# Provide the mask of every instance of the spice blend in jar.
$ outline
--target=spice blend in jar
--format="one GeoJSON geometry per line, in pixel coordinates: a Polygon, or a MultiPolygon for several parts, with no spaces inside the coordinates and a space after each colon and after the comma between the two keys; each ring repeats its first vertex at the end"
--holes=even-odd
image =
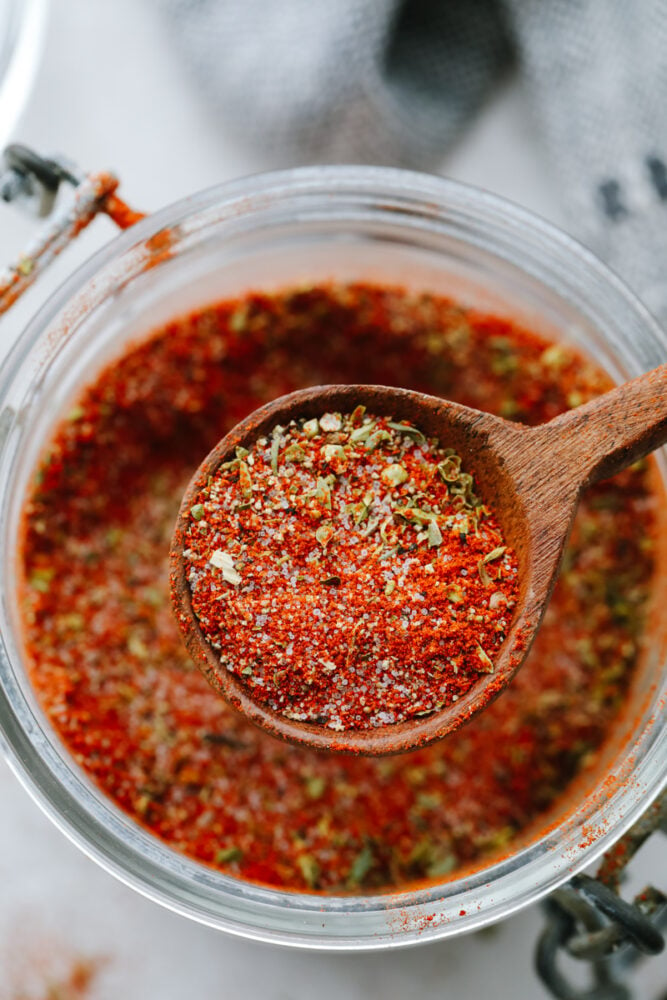
{"type": "Polygon", "coordinates": [[[175,320],[101,370],[53,432],[26,501],[20,556],[23,569],[22,619],[31,680],[42,707],[75,760],[110,798],[170,847],[237,877],[283,888],[336,893],[402,889],[425,879],[442,880],[491,861],[537,831],[550,807],[563,808],[574,778],[594,773],[605,739],[618,723],[642,644],[654,565],[653,549],[660,494],[652,490],[652,461],[644,462],[585,492],[556,589],[530,656],[505,692],[464,728],[431,747],[383,759],[329,755],[282,743],[244,721],[213,690],[185,651],[170,607],[168,555],[173,525],[186,486],[197,463],[240,419],[270,399],[307,385],[352,382],[401,385],[536,425],[610,388],[609,378],[580,354],[502,319],[465,310],[443,298],[373,285],[311,288],[224,302],[175,320]]]}
{"type": "Polygon", "coordinates": [[[369,413],[360,405],[351,414],[329,413],[279,426],[220,466],[194,498],[183,540],[192,607],[204,634],[224,668],[242,678],[253,698],[292,719],[320,723],[335,731],[389,725],[432,712],[457,701],[483,673],[493,672],[493,659],[506,636],[517,593],[517,565],[492,512],[475,496],[473,478],[462,469],[459,456],[409,423],[369,413]]]}

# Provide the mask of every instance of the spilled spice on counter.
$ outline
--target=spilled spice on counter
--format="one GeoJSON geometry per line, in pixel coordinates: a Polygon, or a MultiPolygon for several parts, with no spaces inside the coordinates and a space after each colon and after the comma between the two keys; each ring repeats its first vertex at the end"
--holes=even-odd
{"type": "Polygon", "coordinates": [[[97,995],[101,977],[111,961],[108,956],[77,954],[69,940],[44,929],[38,916],[27,916],[23,911],[15,914],[16,920],[2,942],[0,954],[0,1000],[90,1000],[97,995]],[[24,923],[26,919],[30,921],[28,926],[24,923]]]}
{"type": "Polygon", "coordinates": [[[505,542],[494,514],[475,496],[473,478],[461,468],[461,457],[407,422],[370,414],[360,405],[351,414],[329,413],[279,426],[220,466],[192,503],[183,542],[193,609],[205,636],[219,655],[222,667],[241,677],[254,698],[291,719],[320,723],[335,731],[389,725],[429,713],[459,700],[483,673],[493,672],[493,661],[507,633],[517,593],[517,561],[505,542]]]}
{"type": "Polygon", "coordinates": [[[654,485],[651,460],[584,491],[553,598],[526,662],[503,694],[461,730],[435,745],[396,757],[365,758],[315,752],[276,740],[244,720],[213,690],[185,650],[170,606],[168,552],[180,500],[199,460],[240,420],[266,401],[304,386],[349,382],[405,386],[535,425],[610,388],[610,379],[596,364],[568,345],[556,343],[505,318],[467,310],[441,296],[376,285],[352,284],[294,289],[224,301],[176,318],[139,343],[127,346],[84,387],[47,439],[37,475],[27,489],[23,535],[18,544],[22,569],[21,616],[31,682],[44,712],[76,763],[121,808],[169,847],[242,880],[293,890],[332,893],[406,890],[423,881],[456,878],[543,833],[543,824],[567,813],[574,778],[595,779],[608,737],[618,728],[647,631],[646,624],[657,557],[656,533],[665,530],[662,495],[654,485]]]}

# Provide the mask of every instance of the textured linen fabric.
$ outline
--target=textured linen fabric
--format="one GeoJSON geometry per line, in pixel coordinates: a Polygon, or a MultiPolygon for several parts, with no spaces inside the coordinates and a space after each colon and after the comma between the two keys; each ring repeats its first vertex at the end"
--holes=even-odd
{"type": "Polygon", "coordinates": [[[318,162],[372,162],[429,169],[436,166],[513,61],[527,84],[534,129],[543,141],[572,231],[623,275],[664,323],[667,319],[667,0],[160,0],[176,42],[220,112],[248,141],[269,150],[275,165],[318,162]]]}

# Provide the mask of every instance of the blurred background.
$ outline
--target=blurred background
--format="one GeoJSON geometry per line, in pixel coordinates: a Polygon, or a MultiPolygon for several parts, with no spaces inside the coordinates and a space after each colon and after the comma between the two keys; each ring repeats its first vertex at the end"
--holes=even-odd
{"type": "MultiPolygon", "coordinates": [[[[364,161],[416,167],[472,183],[513,200],[577,234],[623,271],[659,314],[665,306],[656,268],[661,262],[667,177],[660,174],[663,77],[667,72],[666,5],[646,0],[640,4],[501,2],[398,3],[391,0],[285,0],[281,3],[233,0],[0,0],[0,72],[10,66],[12,76],[0,82],[0,142],[21,141],[46,154],[63,153],[87,169],[113,169],[121,179],[121,195],[147,213],[201,188],[245,174],[302,163],[364,161]]],[[[535,908],[480,934],[421,949],[366,956],[324,955],[283,951],[222,936],[167,912],[127,889],[78,852],[44,817],[0,761],[0,1000],[154,1000],[195,996],[200,1000],[274,1000],[403,998],[482,997],[539,999],[547,996],[532,970],[532,950],[543,916],[535,908]]],[[[45,296],[92,251],[114,235],[112,223],[100,217],[3,322],[0,357],[45,296]]],[[[9,263],[35,230],[36,222],[0,205],[0,263],[9,263]]],[[[657,1000],[667,981],[667,963],[657,958],[639,974],[637,996],[657,1000]]],[[[665,859],[653,846],[637,860],[637,882],[653,878],[665,859]]]]}

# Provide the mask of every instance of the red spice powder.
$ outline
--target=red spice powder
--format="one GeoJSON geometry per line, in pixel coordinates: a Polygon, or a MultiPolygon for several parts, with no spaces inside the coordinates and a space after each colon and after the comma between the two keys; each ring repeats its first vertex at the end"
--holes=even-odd
{"type": "Polygon", "coordinates": [[[21,912],[0,946],[0,1000],[88,1000],[97,994],[100,978],[109,963],[108,956],[89,957],[73,953],[70,943],[40,926],[39,916],[21,912]]]}
{"type": "Polygon", "coordinates": [[[127,229],[134,225],[145,217],[145,213],[134,210],[114,193],[106,197],[104,204],[104,211],[120,229],[127,229]]]}
{"type": "Polygon", "coordinates": [[[495,517],[474,493],[472,477],[462,470],[460,457],[409,423],[368,414],[361,405],[351,414],[331,413],[279,427],[222,465],[195,498],[183,543],[193,609],[206,638],[219,654],[221,668],[241,677],[254,698],[292,719],[320,723],[336,731],[383,726],[426,714],[458,700],[483,673],[493,672],[493,661],[508,629],[517,591],[516,559],[506,545],[495,517]]]}
{"type": "Polygon", "coordinates": [[[257,405],[303,386],[343,382],[400,385],[536,424],[609,388],[608,377],[571,348],[551,343],[505,320],[464,310],[445,299],[380,286],[317,287],[221,303],[173,321],[103,370],[52,434],[39,473],[26,499],[21,555],[24,571],[22,617],[32,683],[48,717],[75,760],[109,797],[168,845],[232,875],[280,887],[328,892],[384,890],[459,874],[505,850],[521,832],[527,834],[551,806],[566,799],[571,780],[596,765],[599,750],[623,707],[641,644],[653,569],[653,540],[659,503],[643,463],[587,491],[581,502],[560,578],[538,637],[523,667],[504,694],[462,730],[429,748],[382,760],[317,753],[279,741],[240,719],[208,684],[183,648],[170,605],[168,551],[179,502],[200,458],[257,405]]]}

